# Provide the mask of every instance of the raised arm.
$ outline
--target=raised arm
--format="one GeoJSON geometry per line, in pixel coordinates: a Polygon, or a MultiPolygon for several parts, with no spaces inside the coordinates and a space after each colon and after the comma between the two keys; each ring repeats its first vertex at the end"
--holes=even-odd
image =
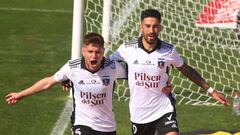
{"type": "Polygon", "coordinates": [[[40,80],[30,87],[26,89],[19,92],[14,92],[10,93],[7,95],[6,96],[6,102],[9,104],[13,104],[18,103],[16,102],[23,98],[40,92],[47,90],[53,86],[54,85],[58,83],[54,78],[52,75],[51,77],[47,77],[43,79],[40,80]]]}
{"type": "Polygon", "coordinates": [[[202,88],[210,93],[213,97],[215,99],[221,103],[225,105],[228,105],[228,102],[226,98],[216,90],[209,86],[209,85],[200,75],[197,71],[185,63],[182,65],[184,66],[178,67],[179,72],[180,70],[181,72],[181,73],[193,82],[202,88]]]}

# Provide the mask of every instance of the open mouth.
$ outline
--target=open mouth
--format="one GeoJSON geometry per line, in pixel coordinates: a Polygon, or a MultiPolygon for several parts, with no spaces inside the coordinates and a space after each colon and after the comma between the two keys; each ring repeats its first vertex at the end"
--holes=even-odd
{"type": "Polygon", "coordinates": [[[92,64],[90,65],[96,65],[97,63],[97,61],[96,60],[92,60],[90,63],[92,64]]]}

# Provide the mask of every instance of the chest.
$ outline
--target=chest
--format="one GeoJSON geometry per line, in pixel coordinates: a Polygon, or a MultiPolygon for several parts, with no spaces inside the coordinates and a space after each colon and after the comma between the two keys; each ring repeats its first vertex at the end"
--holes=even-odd
{"type": "Polygon", "coordinates": [[[148,53],[142,50],[137,50],[139,51],[132,51],[132,54],[130,51],[128,56],[126,59],[128,66],[128,67],[130,71],[134,71],[157,72],[166,72],[167,68],[172,65],[172,59],[171,55],[167,52],[155,51],[151,53],[148,53]]]}
{"type": "Polygon", "coordinates": [[[114,72],[110,71],[111,70],[106,70],[100,71],[96,73],[92,74],[92,73],[81,70],[74,70],[76,71],[72,72],[71,79],[74,85],[75,89],[79,91],[88,92],[90,91],[94,93],[104,92],[105,91],[112,90],[113,85],[115,78],[114,72]]]}

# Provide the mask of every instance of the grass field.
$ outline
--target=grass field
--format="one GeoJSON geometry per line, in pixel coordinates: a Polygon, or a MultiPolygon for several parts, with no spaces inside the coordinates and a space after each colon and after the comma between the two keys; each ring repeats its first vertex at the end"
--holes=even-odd
{"type": "MultiPolygon", "coordinates": [[[[5,101],[5,95],[10,92],[15,91],[19,91],[31,85],[43,77],[52,75],[70,58],[72,21],[72,1],[66,0],[33,0],[0,0],[0,44],[0,89],[1,100],[0,105],[0,135],[46,135],[50,134],[64,107],[65,103],[68,99],[68,93],[62,91],[60,86],[55,87],[47,92],[29,97],[20,102],[16,105],[12,106],[7,105],[5,101]]],[[[201,129],[205,129],[217,131],[220,130],[231,130],[240,131],[240,117],[231,115],[231,106],[227,107],[219,106],[213,106],[209,107],[203,106],[177,105],[179,125],[182,132],[188,132],[201,129]]],[[[124,101],[119,102],[114,99],[114,113],[115,111],[118,127],[118,135],[130,135],[130,126],[128,108],[128,103],[124,101]]],[[[65,135],[70,135],[70,126],[66,130],[65,135]]]]}

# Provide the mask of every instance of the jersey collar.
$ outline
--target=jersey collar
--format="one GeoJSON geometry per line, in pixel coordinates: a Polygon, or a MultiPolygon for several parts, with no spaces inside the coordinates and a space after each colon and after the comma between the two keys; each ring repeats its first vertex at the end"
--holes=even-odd
{"type": "Polygon", "coordinates": [[[160,49],[161,47],[161,41],[162,40],[158,39],[156,47],[151,51],[146,50],[143,45],[142,40],[142,36],[138,38],[138,47],[142,48],[145,52],[150,53],[156,50],[156,49],[160,49]]]}

